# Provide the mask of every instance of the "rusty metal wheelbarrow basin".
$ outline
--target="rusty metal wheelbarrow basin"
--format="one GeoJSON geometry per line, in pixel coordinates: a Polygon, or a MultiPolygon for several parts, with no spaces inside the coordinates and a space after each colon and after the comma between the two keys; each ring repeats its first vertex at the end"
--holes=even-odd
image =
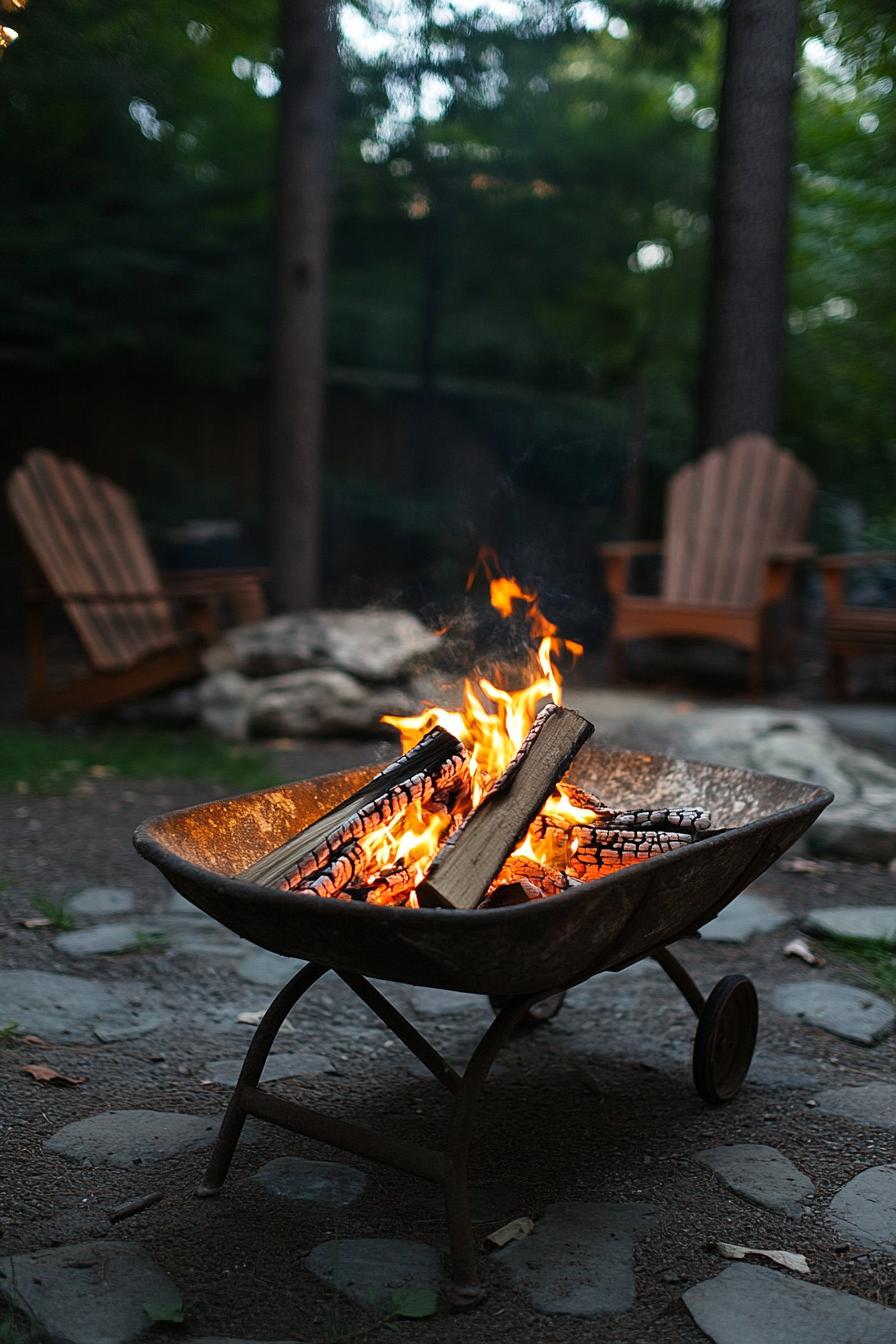
{"type": "Polygon", "coordinates": [[[182,895],[222,924],[262,948],[355,975],[501,997],[534,994],[570,986],[601,971],[619,969],[701,928],[792,845],[830,802],[832,795],[821,787],[749,771],[625,751],[584,748],[569,775],[613,807],[680,805],[710,809],[716,827],[731,828],[720,834],[529,905],[489,911],[454,911],[382,907],[275,891],[242,881],[237,874],[365,783],[380,766],[341,772],[166,814],[144,822],[133,837],[137,850],[158,868],[182,895]]]}

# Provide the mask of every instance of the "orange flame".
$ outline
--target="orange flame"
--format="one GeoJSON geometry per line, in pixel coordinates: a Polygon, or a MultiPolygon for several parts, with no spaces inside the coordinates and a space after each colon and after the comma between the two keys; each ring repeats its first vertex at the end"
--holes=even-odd
{"type": "MultiPolygon", "coordinates": [[[[501,574],[495,552],[483,547],[467,580],[468,592],[481,568],[488,580],[491,605],[506,619],[522,607],[535,648],[520,673],[529,679],[516,689],[504,689],[485,677],[465,680],[461,709],[430,706],[419,715],[406,717],[384,716],[382,721],[400,730],[402,750],[407,751],[426,733],[439,726],[453,734],[467,750],[469,778],[468,811],[477,807],[494,781],[503,773],[527,735],[541,706],[549,700],[562,705],[563,683],[557,659],[565,652],[575,658],[584,651],[579,643],[557,636],[557,627],[542,614],[535,593],[525,591],[515,578],[501,574]]],[[[417,805],[400,817],[374,831],[361,842],[372,872],[403,865],[410,870],[415,884],[421,881],[452,825],[452,817],[429,812],[417,805]]],[[[577,806],[561,783],[544,805],[543,813],[563,820],[564,825],[594,822],[595,813],[577,806]]],[[[547,844],[529,833],[514,853],[550,865],[550,854],[547,844]]]]}

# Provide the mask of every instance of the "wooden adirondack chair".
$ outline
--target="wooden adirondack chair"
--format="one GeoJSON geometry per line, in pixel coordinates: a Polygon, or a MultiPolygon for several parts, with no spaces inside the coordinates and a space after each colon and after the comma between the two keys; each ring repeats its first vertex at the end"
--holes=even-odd
{"type": "Polygon", "coordinates": [[[826,604],[825,630],[832,692],[838,698],[844,698],[848,693],[847,661],[850,657],[868,655],[896,655],[896,608],[863,606],[849,602],[845,589],[847,572],[852,568],[896,564],[896,552],[866,552],[821,557],[818,562],[822,572],[826,604]]]}
{"type": "Polygon", "coordinates": [[[796,563],[811,557],[815,549],[803,542],[816,489],[815,477],[786,450],[781,450],[765,435],[745,434],[678,470],[667,487],[665,538],[664,542],[625,542],[601,546],[607,589],[615,600],[611,644],[615,680],[624,679],[624,646],[632,640],[655,637],[701,637],[734,645],[750,652],[750,689],[760,689],[766,646],[766,615],[770,605],[786,596],[796,563]],[[663,560],[660,596],[633,596],[628,590],[632,558],[659,553],[663,560]]]}
{"type": "Polygon", "coordinates": [[[261,619],[267,614],[258,571],[181,573],[163,578],[151,556],[131,498],[115,484],[45,450],[31,451],[8,481],[8,500],[27,544],[32,575],[26,592],[30,714],[37,719],[104,708],[185,681],[199,673],[201,648],[216,637],[221,607],[227,605],[238,622],[261,619]],[[79,639],[90,665],[90,672],[55,687],[48,683],[44,616],[48,603],[61,603],[79,639]]]}

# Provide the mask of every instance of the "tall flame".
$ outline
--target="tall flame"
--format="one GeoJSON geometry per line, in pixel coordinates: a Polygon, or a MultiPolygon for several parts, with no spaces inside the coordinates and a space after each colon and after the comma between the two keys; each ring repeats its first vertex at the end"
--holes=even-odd
{"type": "MultiPolygon", "coordinates": [[[[406,717],[384,716],[383,721],[399,729],[403,751],[410,749],[424,734],[439,726],[456,736],[469,753],[470,808],[475,808],[515,755],[529,731],[541,706],[549,700],[562,705],[563,685],[558,659],[565,653],[575,658],[583,652],[582,645],[557,635],[557,627],[540,611],[536,593],[525,591],[516,579],[501,573],[495,553],[483,547],[467,579],[468,592],[481,569],[488,581],[491,606],[504,618],[524,614],[534,647],[519,675],[529,679],[515,689],[502,688],[485,676],[464,681],[461,709],[430,706],[419,715],[406,717]]],[[[402,816],[370,833],[361,843],[371,865],[381,872],[400,864],[410,869],[416,882],[421,881],[453,822],[451,817],[427,812],[417,804],[402,816]]],[[[563,819],[564,825],[593,822],[596,814],[577,805],[561,783],[544,805],[543,813],[563,819]]],[[[514,853],[550,866],[550,855],[545,843],[530,832],[514,853]]]]}

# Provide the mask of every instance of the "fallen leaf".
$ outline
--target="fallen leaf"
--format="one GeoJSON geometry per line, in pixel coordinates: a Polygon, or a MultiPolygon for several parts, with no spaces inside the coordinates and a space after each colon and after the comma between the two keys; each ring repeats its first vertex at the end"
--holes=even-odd
{"type": "MultiPolygon", "coordinates": [[[[256,1026],[261,1022],[266,1010],[261,1010],[257,1011],[247,1011],[239,1013],[236,1019],[237,1024],[256,1026]]],[[[280,1029],[287,1032],[295,1032],[295,1027],[287,1018],[283,1023],[280,1029]]]]}
{"type": "Polygon", "coordinates": [[[520,1217],[512,1220],[486,1237],[486,1242],[495,1247],[502,1247],[513,1241],[523,1239],[528,1236],[534,1231],[535,1225],[534,1221],[528,1217],[520,1217]]]}
{"type": "Polygon", "coordinates": [[[29,1034],[21,1037],[20,1039],[22,1043],[33,1046],[42,1047],[49,1047],[51,1043],[36,1035],[29,1034]]]}
{"type": "Polygon", "coordinates": [[[809,965],[819,967],[826,965],[824,959],[817,956],[804,939],[796,938],[787,943],[784,949],[784,956],[797,957],[809,965]]]}
{"type": "Polygon", "coordinates": [[[29,1064],[20,1067],[20,1071],[38,1081],[50,1083],[59,1086],[75,1086],[83,1084],[87,1081],[86,1077],[75,1077],[64,1075],[51,1067],[43,1064],[29,1064]]]}
{"type": "Polygon", "coordinates": [[[824,871],[825,866],[822,862],[809,858],[795,857],[782,861],[780,866],[787,871],[805,874],[812,874],[824,871]]]}
{"type": "Polygon", "coordinates": [[[48,927],[52,925],[53,921],[49,918],[45,916],[38,916],[23,919],[19,921],[21,927],[28,929],[35,929],[48,927]]]}
{"type": "Polygon", "coordinates": [[[771,1250],[746,1247],[719,1241],[715,1243],[715,1249],[726,1258],[737,1260],[743,1260],[749,1255],[764,1257],[784,1267],[800,1273],[810,1273],[810,1268],[808,1262],[802,1254],[779,1250],[771,1250]]]}

